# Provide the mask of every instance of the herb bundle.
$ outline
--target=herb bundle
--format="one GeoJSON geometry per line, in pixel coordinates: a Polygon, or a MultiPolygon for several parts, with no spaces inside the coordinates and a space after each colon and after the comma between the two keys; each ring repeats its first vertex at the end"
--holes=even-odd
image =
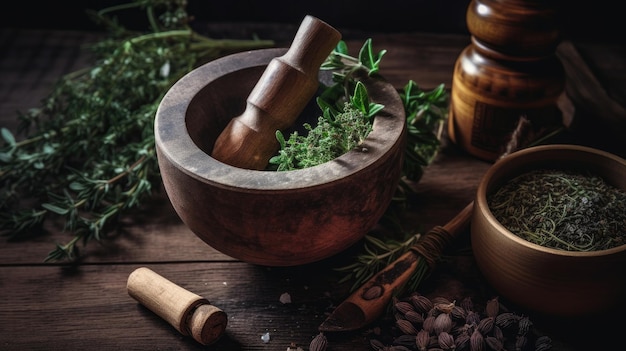
{"type": "Polygon", "coordinates": [[[45,220],[55,217],[64,219],[66,230],[74,236],[67,243],[59,244],[44,261],[73,260],[78,256],[78,243],[104,239],[123,214],[138,206],[147,198],[160,179],[154,146],[153,119],[161,98],[175,81],[200,64],[230,52],[273,46],[273,41],[247,40],[215,40],[199,34],[190,29],[184,1],[176,0],[136,1],[90,13],[93,18],[109,30],[110,36],[90,47],[96,59],[95,65],[62,78],[40,108],[34,109],[18,116],[21,122],[18,132],[24,134],[21,141],[7,129],[2,129],[4,144],[0,150],[0,231],[11,238],[22,238],[42,230],[45,220]],[[152,32],[142,33],[130,31],[118,24],[109,14],[132,9],[144,9],[152,32]]]}

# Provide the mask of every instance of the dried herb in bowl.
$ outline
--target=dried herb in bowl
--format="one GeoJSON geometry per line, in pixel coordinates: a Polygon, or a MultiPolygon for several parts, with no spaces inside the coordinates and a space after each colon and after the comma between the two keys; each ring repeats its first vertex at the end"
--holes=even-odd
{"type": "Polygon", "coordinates": [[[579,172],[549,169],[540,169],[527,172],[510,180],[488,197],[489,207],[496,219],[511,232],[528,241],[545,247],[573,251],[592,251],[608,249],[626,244],[626,192],[607,183],[599,176],[579,172]]]}

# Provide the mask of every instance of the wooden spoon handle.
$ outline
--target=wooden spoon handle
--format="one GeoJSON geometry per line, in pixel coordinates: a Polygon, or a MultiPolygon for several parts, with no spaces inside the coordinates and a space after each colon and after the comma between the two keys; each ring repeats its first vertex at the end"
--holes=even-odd
{"type": "Polygon", "coordinates": [[[429,269],[433,268],[434,262],[442,253],[446,246],[461,232],[468,226],[473,208],[473,201],[463,209],[452,219],[442,227],[436,227],[424,235],[415,246],[372,277],[335,309],[329,318],[319,326],[319,331],[346,331],[358,329],[372,322],[382,314],[394,295],[406,284],[423,260],[429,269]]]}
{"type": "Polygon", "coordinates": [[[331,26],[312,16],[306,16],[301,24],[289,50],[283,55],[272,60],[247,98],[246,109],[243,114],[232,119],[216,141],[211,155],[216,159],[236,167],[261,170],[265,168],[269,160],[278,150],[279,145],[275,135],[277,130],[283,130],[291,126],[317,91],[319,84],[318,72],[321,65],[340,40],[341,34],[331,26]]]}

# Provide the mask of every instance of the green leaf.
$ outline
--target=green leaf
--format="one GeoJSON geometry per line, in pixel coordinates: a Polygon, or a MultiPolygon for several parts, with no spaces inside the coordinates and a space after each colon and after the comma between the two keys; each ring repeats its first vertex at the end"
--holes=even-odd
{"type": "Polygon", "coordinates": [[[359,53],[359,59],[362,65],[368,69],[368,74],[371,75],[378,72],[380,67],[380,63],[382,59],[386,52],[386,50],[381,50],[378,54],[374,54],[372,44],[372,39],[368,38],[365,42],[361,49],[359,53]]]}
{"type": "Polygon", "coordinates": [[[74,191],[81,191],[85,189],[86,188],[84,184],[80,183],[81,182],[74,181],[69,184],[69,188],[74,191]]]}
{"type": "Polygon", "coordinates": [[[368,38],[360,49],[358,58],[362,65],[368,68],[368,69],[372,69],[374,65],[374,61],[375,61],[372,51],[372,39],[368,38]]]}
{"type": "Polygon", "coordinates": [[[9,163],[13,159],[12,154],[11,152],[1,152],[0,155],[0,162],[9,163]]]}
{"type": "Polygon", "coordinates": [[[367,117],[372,117],[374,116],[383,109],[384,109],[384,105],[376,103],[370,103],[369,106],[369,115],[368,113],[367,117]]]}
{"type": "Polygon", "coordinates": [[[354,92],[350,99],[351,99],[351,104],[357,109],[363,112],[366,116],[369,115],[369,99],[365,85],[361,81],[357,81],[354,92]]]}
{"type": "Polygon", "coordinates": [[[53,204],[47,203],[42,203],[41,206],[45,209],[54,213],[61,215],[66,215],[70,210],[66,208],[62,208],[53,204]]]}
{"type": "Polygon", "coordinates": [[[281,149],[284,149],[286,144],[284,135],[280,130],[276,130],[275,134],[278,141],[281,149]]]}
{"type": "Polygon", "coordinates": [[[325,114],[329,113],[330,114],[335,115],[339,113],[334,104],[333,104],[327,100],[323,99],[320,95],[316,100],[319,107],[321,111],[325,114]]]}
{"type": "Polygon", "coordinates": [[[0,131],[2,137],[9,146],[14,147],[15,147],[16,143],[16,141],[12,133],[6,128],[2,128],[0,131]]]}
{"type": "Polygon", "coordinates": [[[348,53],[348,48],[346,42],[342,40],[340,40],[336,46],[334,50],[334,51],[338,53],[347,55],[348,53]]]}

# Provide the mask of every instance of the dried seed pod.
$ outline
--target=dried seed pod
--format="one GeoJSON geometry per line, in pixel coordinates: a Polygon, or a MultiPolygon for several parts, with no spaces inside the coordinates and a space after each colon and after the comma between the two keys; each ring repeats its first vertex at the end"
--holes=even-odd
{"type": "Polygon", "coordinates": [[[411,351],[410,349],[404,346],[398,345],[394,345],[389,347],[385,350],[392,351],[411,351]]]}
{"type": "Polygon", "coordinates": [[[428,331],[421,329],[415,338],[415,343],[418,349],[418,351],[423,351],[428,350],[430,340],[430,336],[428,331]]]}
{"type": "Polygon", "coordinates": [[[430,351],[434,348],[438,348],[439,347],[438,338],[436,335],[430,335],[429,342],[429,351],[430,351]]]}
{"type": "Polygon", "coordinates": [[[477,329],[481,334],[485,335],[491,332],[494,326],[495,317],[484,317],[479,323],[477,327],[477,329]]]}
{"type": "Polygon", "coordinates": [[[435,335],[439,335],[440,333],[445,332],[447,333],[451,331],[453,324],[452,320],[449,314],[445,313],[441,313],[436,317],[435,318],[433,325],[433,331],[435,335]]]}
{"type": "Polygon", "coordinates": [[[457,335],[456,334],[455,341],[456,349],[459,350],[463,350],[467,348],[469,344],[470,338],[470,336],[466,333],[461,333],[457,335]]]}
{"type": "Polygon", "coordinates": [[[450,314],[451,314],[451,317],[457,320],[465,321],[465,319],[467,315],[467,311],[463,308],[460,306],[455,305],[452,310],[450,314]]]}
{"type": "Polygon", "coordinates": [[[475,329],[470,337],[470,351],[483,351],[485,347],[485,342],[483,336],[478,330],[479,329],[475,329]]]}
{"type": "Polygon", "coordinates": [[[433,308],[433,304],[431,300],[426,297],[422,295],[413,295],[410,297],[410,301],[413,305],[418,313],[422,313],[423,314],[427,313],[433,308]]]}
{"type": "Polygon", "coordinates": [[[382,296],[383,292],[383,288],[379,285],[374,285],[368,289],[362,294],[362,298],[365,300],[372,300],[382,296]]]}
{"type": "Polygon", "coordinates": [[[456,348],[456,343],[455,345],[454,337],[450,334],[444,331],[438,334],[438,342],[440,347],[444,350],[452,350],[456,348]]]}
{"type": "Polygon", "coordinates": [[[380,341],[376,339],[371,339],[370,341],[370,345],[374,350],[379,351],[384,350],[386,346],[380,341]]]}
{"type": "Polygon", "coordinates": [[[516,336],[515,347],[515,351],[523,351],[526,346],[528,342],[528,340],[526,336],[524,335],[518,335],[516,336]]]}
{"type": "Polygon", "coordinates": [[[452,311],[455,305],[455,303],[453,302],[450,302],[446,303],[435,303],[434,305],[434,309],[442,313],[450,314],[452,311]]]}
{"type": "Polygon", "coordinates": [[[474,311],[474,308],[473,301],[470,297],[466,297],[462,299],[460,305],[465,311],[474,311]]]}
{"type": "Polygon", "coordinates": [[[433,297],[435,298],[431,299],[434,305],[439,304],[448,304],[452,303],[451,301],[444,297],[439,296],[437,297],[433,297]]]}
{"type": "Polygon", "coordinates": [[[425,318],[423,323],[421,327],[429,333],[433,333],[434,332],[433,325],[434,327],[435,317],[431,316],[429,316],[425,318]]]}
{"type": "Polygon", "coordinates": [[[520,318],[519,316],[511,312],[503,312],[505,313],[500,313],[497,317],[496,315],[495,324],[504,329],[506,329],[511,326],[519,322],[520,318]]]}
{"type": "Polygon", "coordinates": [[[518,334],[521,335],[526,335],[531,328],[533,324],[532,323],[528,317],[521,317],[518,324],[519,326],[518,334]]]}
{"type": "Polygon", "coordinates": [[[410,311],[415,311],[415,310],[412,304],[408,302],[402,301],[398,301],[393,305],[396,311],[403,314],[403,315],[410,311]]]}
{"type": "Polygon", "coordinates": [[[552,339],[547,336],[539,336],[535,342],[535,351],[543,351],[550,350],[552,347],[552,339]]]}
{"type": "Polygon", "coordinates": [[[494,317],[494,318],[499,314],[500,308],[499,297],[495,297],[487,301],[486,308],[486,313],[488,317],[494,317]]]}
{"type": "Polygon", "coordinates": [[[396,320],[396,324],[399,329],[405,334],[407,334],[415,336],[417,335],[417,330],[413,324],[409,321],[405,319],[398,319],[400,320],[396,320]]]}
{"type": "Polygon", "coordinates": [[[494,324],[493,327],[492,331],[492,335],[502,342],[504,342],[505,339],[504,334],[501,328],[494,324]]]}
{"type": "Polygon", "coordinates": [[[409,320],[410,321],[414,324],[418,325],[422,325],[424,321],[424,319],[422,315],[417,312],[413,310],[411,311],[409,311],[404,315],[405,319],[409,320]]]}
{"type": "Polygon", "coordinates": [[[412,348],[415,344],[415,340],[416,336],[411,335],[407,334],[403,334],[396,337],[393,341],[393,345],[404,346],[408,348],[412,348]]]}
{"type": "Polygon", "coordinates": [[[502,342],[496,338],[491,336],[486,336],[485,341],[489,348],[494,351],[506,351],[502,342]]]}
{"type": "Polygon", "coordinates": [[[454,324],[452,329],[451,334],[456,337],[462,334],[467,334],[471,333],[470,329],[471,327],[470,325],[463,322],[463,324],[454,324]]]}
{"type": "Polygon", "coordinates": [[[480,314],[474,311],[469,311],[467,314],[466,318],[465,320],[467,324],[472,325],[477,325],[480,321],[481,319],[480,314]]]}
{"type": "Polygon", "coordinates": [[[309,351],[326,351],[328,346],[328,341],[326,337],[323,333],[320,332],[320,333],[313,338],[311,342],[309,347],[309,351]]]}
{"type": "Polygon", "coordinates": [[[394,314],[394,318],[395,320],[406,319],[405,317],[402,313],[396,312],[394,314]]]}

